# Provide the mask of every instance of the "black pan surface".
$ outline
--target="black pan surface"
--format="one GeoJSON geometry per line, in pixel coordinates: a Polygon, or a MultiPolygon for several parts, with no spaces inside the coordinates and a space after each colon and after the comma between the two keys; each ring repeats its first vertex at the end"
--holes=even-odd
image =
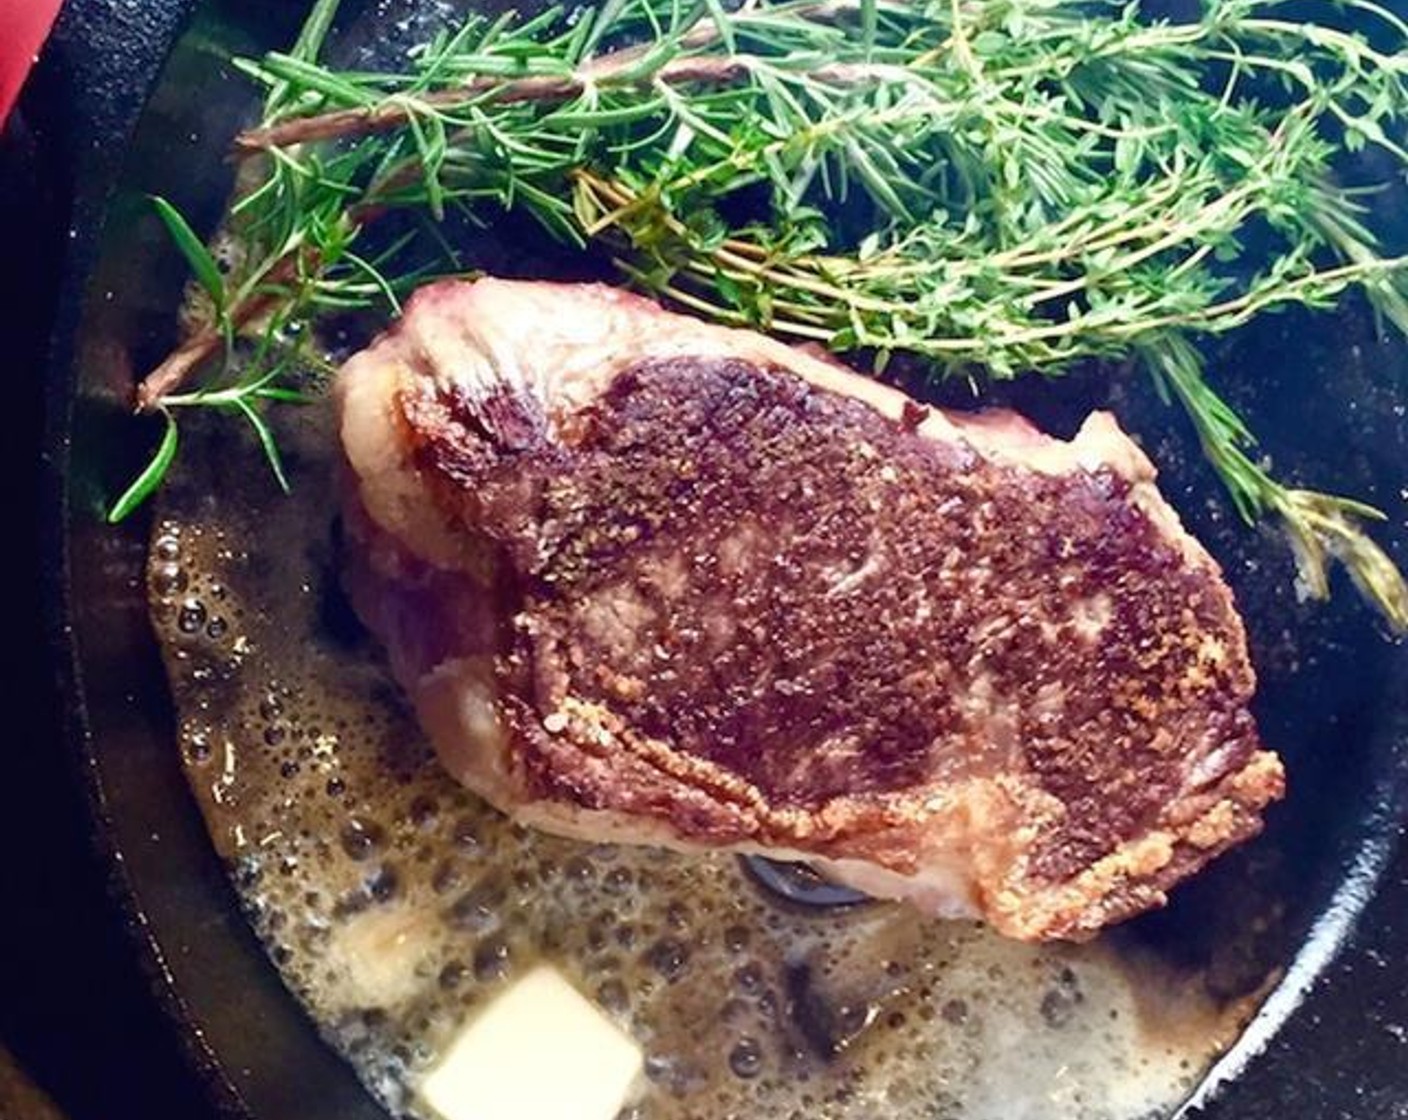
{"type": "MultiPolygon", "coordinates": [[[[131,378],[171,345],[182,269],[142,202],[143,192],[161,190],[206,228],[218,217],[230,172],[219,156],[251,101],[222,56],[289,42],[302,5],[291,3],[150,3],[139,28],[124,21],[118,3],[72,3],[25,103],[51,212],[15,235],[63,262],[55,301],[39,291],[8,305],[49,311],[48,438],[41,499],[48,528],[42,574],[59,654],[60,697],[100,856],[158,1003],[185,1046],[190,1073],[157,1061],[154,1077],[184,1079],[203,1110],[265,1119],[381,1116],[288,996],[239,913],[179,770],[170,707],[141,593],[146,526],[104,526],[102,505],[142,461],[151,434],[126,415],[131,378]],[[176,46],[158,77],[156,63],[172,42],[176,46]]],[[[1385,638],[1345,586],[1329,608],[1296,604],[1282,545],[1232,525],[1178,422],[1121,379],[1093,376],[1057,398],[1037,386],[1017,388],[1013,402],[1057,427],[1093,404],[1112,404],[1162,465],[1164,490],[1225,565],[1247,613],[1263,685],[1258,711],[1266,739],[1287,754],[1293,794],[1270,818],[1267,835],[1179,893],[1172,907],[1121,932],[1170,953],[1195,955],[1247,922],[1247,907],[1276,915],[1248,952],[1281,963],[1286,977],[1189,1107],[1210,1117],[1408,1117],[1408,857],[1400,843],[1408,791],[1408,654],[1385,638]]],[[[1279,468],[1370,497],[1392,513],[1389,541],[1403,560],[1404,483],[1408,482],[1408,424],[1397,405],[1408,400],[1408,346],[1378,341],[1362,307],[1338,317],[1279,316],[1215,358],[1238,373],[1236,401],[1273,440],[1279,468]]],[[[83,1077],[81,1060],[55,1030],[30,1029],[28,1044],[59,1098],[92,1115],[126,1114],[127,1102],[63,1084],[83,1077]]],[[[17,921],[9,932],[38,963],[40,923],[17,921]]],[[[382,0],[374,13],[392,27],[413,5],[382,0]]],[[[3,789],[20,814],[21,782],[7,768],[3,789]]],[[[1382,218],[1404,226],[1408,207],[1388,199],[1382,218]]],[[[74,946],[56,940],[46,949],[56,962],[74,946]]],[[[23,276],[22,261],[10,262],[6,279],[23,276]]]]}

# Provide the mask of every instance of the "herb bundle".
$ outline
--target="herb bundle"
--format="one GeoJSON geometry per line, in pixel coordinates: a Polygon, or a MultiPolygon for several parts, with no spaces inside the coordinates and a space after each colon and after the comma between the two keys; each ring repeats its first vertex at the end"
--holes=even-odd
{"type": "Polygon", "coordinates": [[[337,1],[318,0],[294,50],[238,64],[268,90],[263,119],[235,143],[246,170],[227,227],[236,255],[228,275],[170,207],[160,211],[199,282],[207,320],[140,386],[138,408],[163,412],[169,426],[154,461],[112,511],[122,517],[155,487],[177,451],[175,411],[192,405],[226,409],[253,424],[277,473],[280,460],[262,410],[298,396],[286,375],[303,360],[304,323],[329,309],[397,308],[400,294],[429,276],[459,268],[436,223],[452,211],[483,221],[517,210],[569,245],[604,247],[627,282],[714,319],[872,355],[877,374],[896,351],[926,359],[935,375],[997,380],[1035,371],[1052,378],[1087,359],[1135,359],[1190,416],[1204,450],[1245,520],[1273,514],[1286,528],[1306,588],[1325,596],[1328,560],[1338,559],[1396,628],[1408,628],[1408,586],[1361,524],[1379,513],[1351,499],[1283,486],[1254,457],[1255,437],[1207,378],[1198,340],[1239,328],[1261,312],[1295,304],[1324,309],[1353,287],[1395,328],[1408,334],[1408,258],[1384,258],[1354,194],[1333,178],[1341,155],[1372,147],[1408,171],[1408,23],[1372,0],[1313,3],[1319,23],[1285,0],[1206,0],[1200,18],[1177,22],[1104,0],[697,0],[607,0],[597,10],[472,18],[415,52],[404,73],[354,73],[317,62],[337,1]],[[424,216],[416,231],[371,255],[365,230],[393,210],[424,216]],[[244,346],[244,361],[218,361],[244,346]]]}

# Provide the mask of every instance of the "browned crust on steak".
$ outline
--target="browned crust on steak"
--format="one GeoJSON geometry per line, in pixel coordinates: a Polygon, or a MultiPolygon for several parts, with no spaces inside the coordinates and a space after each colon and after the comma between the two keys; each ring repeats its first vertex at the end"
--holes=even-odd
{"type": "MultiPolygon", "coordinates": [[[[874,865],[900,877],[922,876],[933,860],[967,860],[976,907],[1003,931],[1022,937],[1079,936],[1162,901],[1167,887],[1259,828],[1259,809],[1282,791],[1280,762],[1260,748],[1247,706],[1254,687],[1242,626],[1214,563],[1196,561],[1125,475],[1107,467],[1044,473],[921,434],[922,411],[891,416],[781,368],[707,354],[642,360],[618,373],[590,404],[559,415],[510,383],[485,394],[410,367],[398,379],[394,406],[413,469],[445,522],[472,542],[478,570],[437,575],[498,596],[504,625],[462,674],[444,648],[425,664],[445,663],[436,681],[413,681],[428,725],[462,723],[462,689],[491,687],[502,755],[481,790],[510,809],[548,805],[547,825],[612,826],[668,843],[776,849],[874,865]]],[[[383,562],[364,577],[362,602],[372,602],[404,580],[383,562]]],[[[395,545],[367,519],[358,532],[394,552],[395,545]]]]}

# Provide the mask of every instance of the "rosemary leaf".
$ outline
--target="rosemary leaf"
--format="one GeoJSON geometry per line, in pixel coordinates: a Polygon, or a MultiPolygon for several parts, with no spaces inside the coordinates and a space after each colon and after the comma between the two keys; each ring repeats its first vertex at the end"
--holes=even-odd
{"type": "MultiPolygon", "coordinates": [[[[280,452],[275,438],[265,419],[249,401],[246,396],[233,397],[233,407],[241,413],[253,429],[272,472],[281,490],[288,492],[289,486],[280,452]]],[[[266,391],[262,395],[267,398],[271,395],[266,391]]]]}
{"type": "Polygon", "coordinates": [[[137,477],[110,508],[107,517],[108,524],[115,524],[124,520],[151,496],[162,483],[175,458],[178,447],[178,432],[176,423],[170,412],[164,410],[162,414],[164,425],[163,433],[151,459],[137,477]]]}
{"type": "Polygon", "coordinates": [[[176,208],[164,198],[151,195],[151,202],[173,242],[183,255],[194,276],[210,297],[217,316],[224,316],[226,309],[226,290],[223,276],[213,256],[176,208]]]}

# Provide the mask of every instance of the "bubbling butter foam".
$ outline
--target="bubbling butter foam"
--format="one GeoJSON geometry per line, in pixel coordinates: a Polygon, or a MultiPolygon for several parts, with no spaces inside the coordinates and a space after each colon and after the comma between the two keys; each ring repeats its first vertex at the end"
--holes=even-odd
{"type": "Polygon", "coordinates": [[[338,590],[331,425],[313,412],[281,434],[295,479],[292,498],[255,483],[237,492],[220,479],[259,477],[256,450],[188,438],[187,467],[163,499],[149,563],[149,597],[179,715],[179,747],[189,779],[252,922],[284,980],[376,1097],[395,1115],[429,1116],[417,1086],[469,1020],[514,979],[548,962],[643,1049],[645,1079],[621,1120],[861,1120],[1027,1120],[1130,1120],[1169,1112],[1237,1031],[1250,1003],[1219,1005],[1199,976],[1106,944],[1033,946],[1007,941],[972,923],[934,921],[896,903],[804,912],[765,894],[732,858],[574,842],[521,828],[454,783],[437,765],[371,642],[355,623],[338,590]]]}

